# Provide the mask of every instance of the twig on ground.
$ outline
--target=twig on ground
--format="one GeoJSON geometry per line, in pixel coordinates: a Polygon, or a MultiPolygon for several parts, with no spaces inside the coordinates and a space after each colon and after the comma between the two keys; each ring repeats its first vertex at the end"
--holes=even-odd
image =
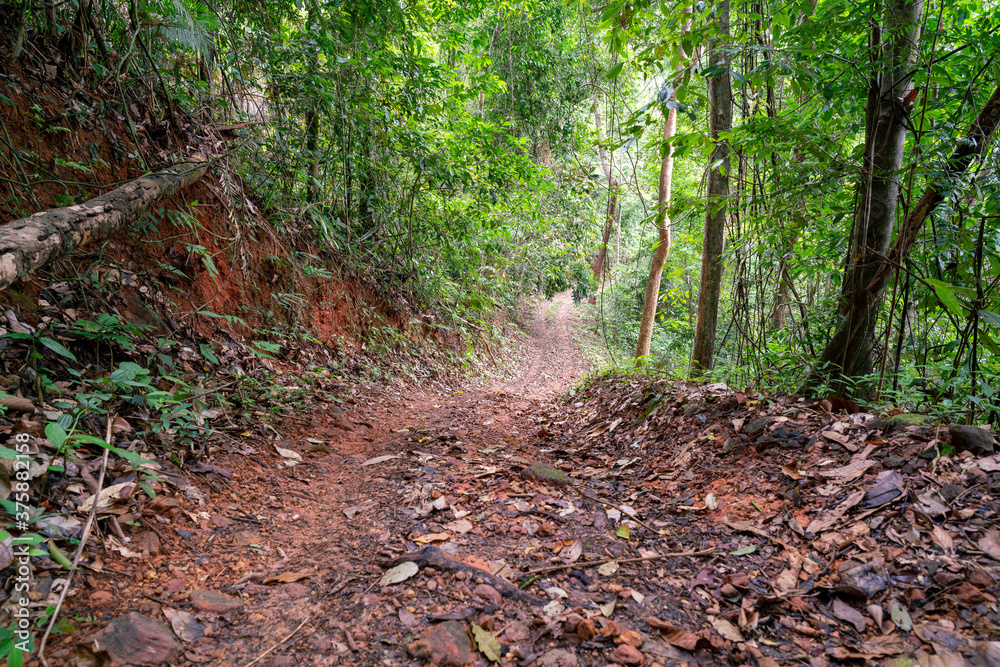
{"type": "MultiPolygon", "coordinates": [[[[655,528],[643,521],[636,516],[632,516],[626,515],[627,519],[633,521],[654,534],[662,536],[667,534],[666,532],[655,528]]],[[[580,495],[585,498],[603,505],[614,505],[614,501],[605,501],[580,491],[580,495]]]]}
{"type": "Polygon", "coordinates": [[[643,557],[622,559],[620,558],[608,558],[595,561],[581,562],[537,568],[520,573],[528,576],[567,569],[582,568],[602,565],[609,562],[616,561],[620,564],[628,564],[667,558],[678,557],[689,557],[702,556],[717,553],[715,548],[698,551],[682,552],[674,552],[643,557]]]}
{"type": "Polygon", "coordinates": [[[294,630],[281,640],[258,656],[253,660],[245,664],[243,667],[251,667],[285,643],[291,639],[296,634],[314,617],[311,613],[307,618],[302,621],[294,630]]]}
{"type": "Polygon", "coordinates": [[[461,571],[474,576],[479,577],[494,588],[503,596],[536,605],[545,604],[546,600],[537,596],[527,593],[508,581],[483,569],[469,565],[445,553],[436,547],[428,546],[416,552],[405,554],[389,562],[390,565],[397,565],[404,562],[413,562],[420,566],[430,566],[455,571],[461,571]]]}
{"type": "Polygon", "coordinates": [[[106,473],[112,438],[112,426],[115,418],[109,413],[106,422],[106,430],[105,441],[108,446],[104,451],[99,476],[97,482],[98,493],[93,496],[94,502],[80,538],[79,544],[64,586],[39,645],[38,654],[38,659],[45,667],[49,667],[45,654],[47,641],[58,618],[60,610],[70,589],[72,581],[96,518],[99,506],[100,491],[103,487],[103,481],[106,473]]]}

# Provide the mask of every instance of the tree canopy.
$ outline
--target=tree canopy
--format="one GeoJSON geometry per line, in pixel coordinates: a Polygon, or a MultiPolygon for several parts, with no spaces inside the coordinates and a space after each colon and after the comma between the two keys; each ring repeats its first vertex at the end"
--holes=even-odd
{"type": "MultiPolygon", "coordinates": [[[[1000,13],[992,1],[842,0],[680,2],[552,0],[481,2],[341,0],[251,3],[240,0],[132,0],[128,3],[29,1],[2,5],[15,37],[14,60],[28,61],[31,40],[48,39],[65,54],[57,75],[109,94],[100,101],[103,112],[125,119],[135,137],[157,125],[223,127],[238,137],[209,157],[282,239],[310,238],[338,258],[365,266],[419,307],[447,314],[450,326],[467,328],[530,293],[572,289],[577,299],[598,299],[608,346],[625,362],[637,354],[653,370],[686,375],[693,369],[734,383],[851,394],[871,400],[932,401],[959,415],[992,414],[997,405],[1000,310],[1000,190],[996,165],[1000,36],[1000,13]],[[153,104],[158,117],[135,117],[138,102],[153,104]]],[[[138,156],[148,167],[184,157],[183,146],[162,144],[138,156]]],[[[33,211],[26,193],[9,183],[6,209],[24,215],[33,211]]]]}

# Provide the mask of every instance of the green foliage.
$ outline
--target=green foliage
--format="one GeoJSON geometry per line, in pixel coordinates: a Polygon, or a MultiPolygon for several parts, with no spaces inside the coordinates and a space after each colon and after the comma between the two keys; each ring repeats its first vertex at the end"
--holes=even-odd
{"type": "MultiPolygon", "coordinates": [[[[178,106],[200,118],[243,127],[225,162],[251,196],[228,213],[242,236],[262,213],[288,248],[311,248],[278,254],[306,279],[329,279],[332,258],[406,299],[415,311],[444,313],[444,325],[465,332],[528,292],[572,289],[578,301],[600,292],[610,343],[630,355],[651,255],[660,160],[671,149],[674,155],[673,242],[661,289],[651,363],[675,371],[686,366],[698,287],[704,202],[700,188],[712,144],[707,135],[707,81],[726,75],[735,87],[736,123],[726,138],[734,152],[726,265],[717,340],[718,375],[731,381],[792,389],[838,324],[842,274],[858,250],[848,247],[863,156],[868,80],[881,64],[869,31],[880,17],[840,0],[732,4],[732,36],[721,39],[715,5],[612,0],[597,7],[578,0],[395,3],[352,0],[335,3],[206,3],[199,0],[141,0],[130,17],[128,4],[101,4],[102,40],[116,55],[103,55],[95,39],[75,63],[94,63],[94,76],[117,82],[133,77],[156,95],[164,123],[178,106]],[[607,275],[593,279],[587,270],[599,243],[609,197],[594,126],[603,125],[603,152],[620,191],[607,275]],[[696,53],[709,47],[724,50],[725,64],[707,69],[696,53]],[[663,142],[663,119],[672,110],[680,112],[677,135],[663,142]]],[[[994,225],[1000,199],[994,139],[985,157],[964,175],[944,183],[946,195],[880,304],[875,378],[860,379],[894,400],[908,400],[909,377],[928,372],[971,417],[991,410],[998,369],[1000,242],[994,225]]],[[[913,70],[916,98],[896,101],[907,120],[904,169],[896,176],[905,192],[897,223],[943,169],[1000,74],[1000,22],[992,4],[974,1],[928,6],[913,70]]],[[[284,285],[273,286],[274,319],[301,320],[310,298],[284,285]]],[[[27,29],[62,36],[72,25],[76,4],[57,5],[57,25],[49,26],[41,13],[26,15],[27,29]]],[[[189,232],[207,233],[190,211],[160,211],[158,216],[189,232]]],[[[140,95],[130,90],[108,105],[134,128],[133,107],[140,95]]],[[[65,358],[50,334],[32,334],[32,354],[65,358]]],[[[218,278],[215,260],[204,242],[188,242],[187,252],[218,278]]],[[[31,118],[42,131],[60,136],[64,127],[36,105],[31,118]]],[[[79,335],[125,336],[121,323],[78,326],[79,335]]],[[[86,176],[101,164],[58,156],[59,167],[86,176]]]]}

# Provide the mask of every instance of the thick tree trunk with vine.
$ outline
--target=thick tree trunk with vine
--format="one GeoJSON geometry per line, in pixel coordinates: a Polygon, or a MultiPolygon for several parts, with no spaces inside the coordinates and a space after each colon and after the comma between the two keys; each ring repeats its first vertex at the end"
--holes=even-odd
{"type": "MultiPolygon", "coordinates": [[[[963,174],[975,158],[987,150],[1000,124],[1000,88],[996,88],[965,137],[961,140],[937,178],[929,185],[903,221],[888,256],[884,254],[878,256],[875,269],[868,274],[868,282],[857,288],[864,298],[858,297],[855,303],[862,305],[866,303],[877,303],[884,291],[890,275],[905,262],[912,246],[916,241],[928,217],[944,199],[951,181],[963,174]]],[[[867,321],[863,318],[852,320],[845,318],[831,340],[821,359],[826,359],[832,346],[841,345],[841,341],[861,338],[867,321]]],[[[803,386],[803,391],[812,389],[833,376],[830,372],[824,373],[822,368],[815,368],[803,386]]],[[[897,360],[901,346],[901,341],[897,347],[897,360]]],[[[870,358],[867,368],[871,369],[870,358]]]]}
{"type": "Polygon", "coordinates": [[[206,162],[186,162],[167,170],[141,177],[108,193],[78,205],[41,212],[0,226],[0,289],[5,289],[17,280],[88,243],[108,238],[140,218],[143,213],[197,180],[206,172],[206,162]]]}
{"type": "Polygon", "coordinates": [[[866,109],[866,129],[863,160],[857,195],[851,240],[844,276],[838,326],[804,385],[803,390],[811,390],[827,381],[839,392],[846,388],[845,378],[859,378],[872,372],[876,330],[884,285],[874,291],[868,290],[869,283],[879,274],[890,246],[899,194],[899,172],[902,166],[906,128],[904,124],[914,80],[909,73],[917,52],[923,0],[889,0],[883,8],[883,25],[875,28],[871,41],[878,54],[872,66],[866,109]]]}
{"type": "Polygon", "coordinates": [[[893,268],[902,265],[931,212],[943,201],[949,188],[949,181],[964,173],[975,158],[987,150],[1000,124],[1000,86],[991,95],[967,134],[960,142],[937,179],[929,185],[917,203],[910,211],[901,225],[886,262],[882,264],[867,287],[869,293],[883,290],[893,268]]]}
{"type": "Polygon", "coordinates": [[[599,285],[601,284],[601,278],[606,260],[607,247],[616,217],[618,188],[619,182],[612,174],[610,165],[603,145],[602,128],[598,95],[596,85],[593,92],[594,109],[594,121],[598,142],[598,151],[603,171],[607,184],[609,197],[606,217],[602,234],[602,240],[598,255],[593,267],[594,275],[599,285]]]}
{"type": "Polygon", "coordinates": [[[617,203],[617,180],[613,180],[611,186],[607,210],[607,215],[603,229],[601,245],[593,268],[595,277],[600,285],[607,254],[607,248],[616,217],[617,203]]]}
{"type": "Polygon", "coordinates": [[[696,322],[691,361],[691,373],[696,377],[713,368],[719,299],[721,291],[727,210],[729,191],[730,148],[727,139],[720,136],[730,131],[732,124],[732,95],[731,80],[723,50],[729,34],[729,0],[722,0],[717,4],[718,39],[710,53],[710,67],[722,67],[727,69],[709,79],[710,124],[710,137],[715,143],[709,162],[707,190],[707,206],[702,254],[702,260],[696,322]]]}

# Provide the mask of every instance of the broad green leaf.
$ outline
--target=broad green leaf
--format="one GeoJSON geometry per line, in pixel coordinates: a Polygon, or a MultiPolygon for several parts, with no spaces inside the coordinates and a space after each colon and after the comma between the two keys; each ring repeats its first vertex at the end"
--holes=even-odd
{"type": "Polygon", "coordinates": [[[960,318],[964,318],[965,314],[962,306],[955,294],[957,288],[947,283],[938,280],[927,278],[927,283],[931,285],[935,293],[940,300],[952,314],[960,318]]]}
{"type": "Polygon", "coordinates": [[[988,323],[996,326],[1000,326],[1000,315],[992,311],[982,309],[978,311],[979,317],[984,321],[988,323]]]}
{"type": "Polygon", "coordinates": [[[47,439],[57,448],[61,448],[66,442],[68,438],[68,435],[62,425],[57,422],[49,422],[45,428],[45,434],[47,439]]]}
{"type": "Polygon", "coordinates": [[[68,570],[72,569],[72,561],[59,549],[54,540],[50,539],[48,542],[49,557],[55,562],[62,566],[63,568],[68,570]]]}
{"type": "Polygon", "coordinates": [[[58,354],[75,362],[77,361],[76,356],[61,344],[55,340],[47,337],[41,337],[39,340],[41,344],[58,354]]]}

